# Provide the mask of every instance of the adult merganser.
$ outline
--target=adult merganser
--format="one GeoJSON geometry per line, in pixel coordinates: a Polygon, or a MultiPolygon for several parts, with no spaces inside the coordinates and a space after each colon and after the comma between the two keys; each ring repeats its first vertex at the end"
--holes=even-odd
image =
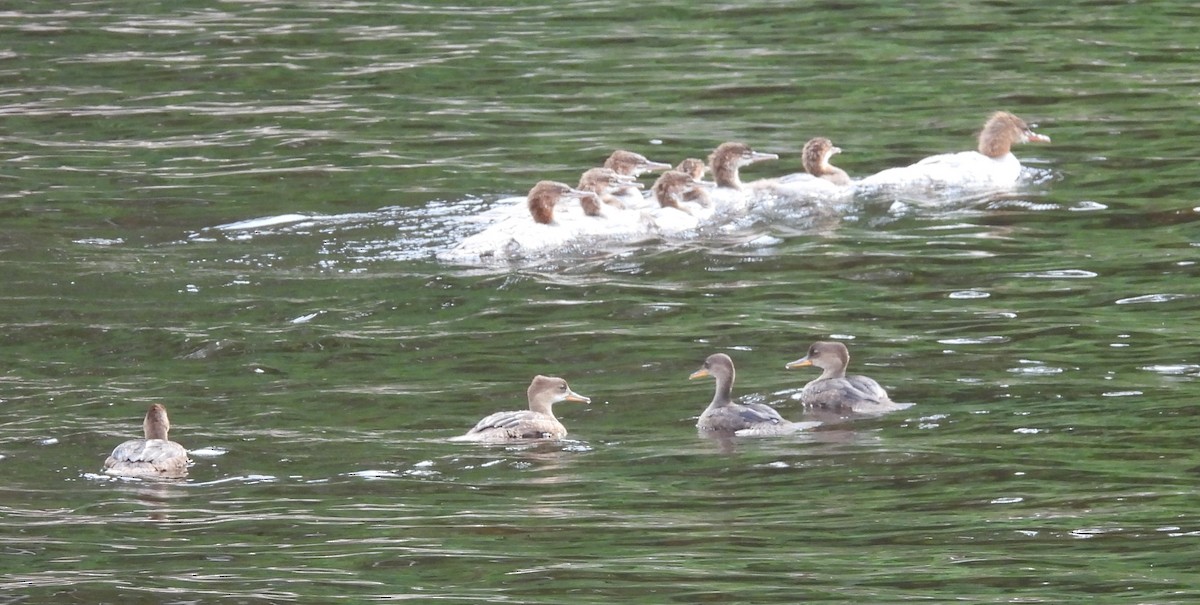
{"type": "Polygon", "coordinates": [[[625,208],[624,204],[612,194],[630,187],[639,190],[643,187],[634,176],[620,174],[611,169],[605,168],[592,168],[582,174],[577,189],[595,194],[581,198],[581,204],[586,214],[590,216],[602,216],[600,201],[618,208],[625,208]]]}
{"type": "Polygon", "coordinates": [[[573,392],[564,379],[537,375],[533,379],[527,391],[529,410],[498,412],[485,417],[464,435],[452,437],[451,441],[497,442],[529,439],[561,439],[567,435],[567,430],[554,415],[552,409],[553,404],[561,401],[590,402],[589,398],[573,392]]]}
{"type": "Polygon", "coordinates": [[[815,366],[824,370],[818,378],[806,384],[800,395],[801,402],[808,407],[842,413],[878,413],[906,408],[911,404],[898,404],[892,401],[885,390],[873,379],[858,375],[847,376],[845,372],[850,360],[847,347],[841,342],[816,342],[811,345],[805,357],[789,363],[785,367],[789,369],[808,366],[815,366]]]}
{"type": "Polygon", "coordinates": [[[126,441],[117,446],[104,463],[104,473],[129,477],[174,479],[186,477],[189,462],[187,450],[179,444],[168,440],[170,424],[165,407],[160,404],[152,404],[143,421],[144,438],[126,441]]]}
{"type": "Polygon", "coordinates": [[[820,424],[811,422],[795,423],[786,420],[774,409],[767,405],[758,403],[740,404],[732,401],[732,388],[735,376],[734,366],[730,357],[722,352],[709,356],[701,367],[690,375],[690,379],[712,376],[716,382],[714,398],[698,419],[697,427],[701,433],[721,433],[742,436],[766,436],[788,434],[820,424]]]}
{"type": "Polygon", "coordinates": [[[1008,112],[998,111],[989,118],[979,135],[977,150],[931,156],[907,167],[891,168],[862,179],[857,185],[858,190],[866,192],[882,189],[911,189],[957,187],[973,188],[1010,187],[1020,180],[1022,167],[1019,161],[1011,152],[1012,144],[1033,142],[1050,142],[1050,137],[1033,132],[1023,120],[1008,112]]]}
{"type": "Polygon", "coordinates": [[[778,155],[770,153],[756,152],[747,145],[739,142],[726,142],[718,146],[708,157],[708,163],[718,187],[739,190],[743,189],[743,185],[739,177],[739,168],[760,161],[778,159],[778,155]]]}

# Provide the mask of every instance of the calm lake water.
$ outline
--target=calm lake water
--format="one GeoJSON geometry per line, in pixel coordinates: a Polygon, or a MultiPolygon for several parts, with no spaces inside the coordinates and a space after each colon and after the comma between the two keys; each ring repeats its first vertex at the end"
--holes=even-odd
{"type": "Polygon", "coordinates": [[[0,326],[5,363],[0,378],[0,603],[312,603],[394,601],[473,603],[1196,603],[1200,530],[1200,315],[1196,5],[1190,2],[937,3],[596,3],[416,5],[381,2],[33,2],[0,9],[0,326]],[[1048,178],[1015,192],[931,207],[886,202],[850,205],[832,225],[768,220],[695,237],[481,266],[441,263],[436,256],[482,226],[472,219],[546,178],[570,182],[619,147],[672,163],[735,139],[782,157],[744,170],[747,180],[795,172],[805,140],[823,134],[843,148],[838,164],[857,177],[936,153],[969,149],[984,118],[997,108],[1018,113],[1055,141],[1015,152],[1048,178]],[[712,382],[686,380],[710,352],[729,352],[739,367],[735,393],[804,419],[796,394],[816,373],[782,369],[816,339],[847,340],[854,365],[914,407],[884,417],[835,422],[803,436],[716,443],[698,437],[692,425],[712,395],[712,382]],[[568,441],[506,447],[446,443],[489,412],[524,407],[524,389],[536,373],[563,376],[592,403],[558,405],[568,441]],[[189,480],[175,484],[114,480],[98,474],[111,447],[139,434],[142,414],[155,401],[169,407],[174,439],[195,452],[189,480]],[[256,230],[220,226],[267,218],[256,230]]]}

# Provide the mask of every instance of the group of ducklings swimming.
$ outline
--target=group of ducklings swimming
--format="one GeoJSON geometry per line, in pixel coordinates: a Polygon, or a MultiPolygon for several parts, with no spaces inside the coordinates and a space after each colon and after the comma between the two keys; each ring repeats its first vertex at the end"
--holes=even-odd
{"type": "MultiPolygon", "coordinates": [[[[909,404],[896,404],[875,380],[861,375],[846,375],[850,352],[842,342],[822,341],[812,344],[804,357],[785,365],[789,369],[812,366],[823,370],[820,376],[806,384],[800,394],[801,403],[808,408],[840,414],[878,414],[905,408],[909,404]]],[[[722,436],[758,437],[784,435],[818,426],[821,422],[793,422],[785,419],[772,407],[759,403],[737,403],[732,396],[735,373],[734,363],[726,353],[714,353],[689,378],[713,377],[717,383],[712,401],[699,417],[696,426],[701,433],[722,436]]],[[[539,375],[534,377],[527,390],[528,409],[493,413],[480,420],[467,433],[448,439],[454,441],[493,443],[529,440],[555,440],[564,438],[569,432],[553,412],[553,404],[566,401],[588,403],[591,399],[573,391],[564,378],[539,375]]],[[[143,478],[176,479],[186,477],[190,462],[186,448],[168,439],[170,424],[165,406],[156,403],[150,406],[143,423],[144,438],[126,441],[117,446],[104,463],[104,472],[112,475],[143,478]]]]}
{"type": "Polygon", "coordinates": [[[1002,110],[990,116],[979,134],[976,150],[933,155],[909,166],[890,168],[857,180],[830,162],[841,151],[829,138],[817,137],[807,141],[800,156],[804,172],[743,183],[738,169],[753,163],[780,158],[777,154],[757,151],[743,142],[722,142],[704,161],[690,157],[673,166],[624,149],[613,152],[601,166],[585,170],[576,186],[552,180],[540,180],[528,192],[523,207],[500,208],[493,216],[504,217],[469,237],[441,256],[449,260],[473,258],[520,256],[588,241],[666,236],[677,237],[727,218],[780,208],[800,210],[800,215],[825,216],[853,197],[895,194],[914,199],[939,198],[948,192],[963,193],[1010,188],[1020,183],[1024,169],[1011,150],[1016,143],[1049,142],[1049,137],[1034,132],[1023,119],[1002,110]],[[644,195],[638,177],[650,171],[664,171],[644,195]],[[712,181],[703,180],[711,172],[712,181]]]}

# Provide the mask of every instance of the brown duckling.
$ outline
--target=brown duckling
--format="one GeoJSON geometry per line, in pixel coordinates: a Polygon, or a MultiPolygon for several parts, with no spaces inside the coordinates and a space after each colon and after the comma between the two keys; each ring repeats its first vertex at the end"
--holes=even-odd
{"type": "Polygon", "coordinates": [[[851,180],[846,172],[830,163],[832,156],[841,153],[841,149],[833,145],[830,139],[823,137],[817,137],[808,141],[805,145],[802,152],[802,164],[806,171],[812,175],[840,186],[846,186],[851,184],[851,180]]]}
{"type": "Polygon", "coordinates": [[[736,142],[726,142],[717,147],[709,156],[708,163],[718,187],[729,188],[740,190],[744,187],[739,176],[739,168],[760,161],[778,159],[778,155],[769,153],[757,152],[744,143],[736,142]]]}
{"type": "Polygon", "coordinates": [[[589,216],[601,216],[602,212],[599,201],[620,208],[626,207],[620,200],[613,196],[614,192],[621,191],[628,188],[641,189],[642,185],[632,175],[623,175],[611,169],[605,168],[592,168],[583,173],[576,189],[594,194],[580,198],[584,212],[589,216]]]}
{"type": "Polygon", "coordinates": [[[675,208],[686,212],[690,211],[679,204],[684,201],[697,201],[707,206],[709,201],[705,188],[705,184],[695,179],[692,175],[676,170],[670,170],[663,173],[656,181],[652,187],[652,191],[660,206],[666,208],[675,208]]]}
{"type": "Polygon", "coordinates": [[[104,463],[104,473],[129,477],[175,479],[186,477],[189,462],[187,450],[183,446],[168,439],[170,424],[165,407],[160,404],[152,404],[146,414],[143,424],[144,438],[126,441],[117,446],[104,463]]]}
{"type": "Polygon", "coordinates": [[[604,167],[609,169],[621,175],[637,177],[645,172],[655,170],[666,170],[671,168],[670,164],[652,161],[639,154],[624,150],[616,150],[605,160],[604,167]]]}
{"type": "Polygon", "coordinates": [[[881,412],[908,407],[904,404],[898,404],[892,401],[885,390],[873,379],[858,375],[847,376],[845,372],[850,359],[847,347],[841,342],[822,342],[812,343],[805,357],[786,364],[787,369],[809,366],[815,366],[824,370],[818,378],[806,384],[801,393],[801,402],[808,407],[844,413],[856,412],[861,413],[881,412]]]}
{"type": "Polygon", "coordinates": [[[552,409],[553,404],[562,401],[571,401],[589,403],[590,399],[572,391],[565,380],[561,378],[539,375],[534,377],[527,391],[529,410],[497,412],[484,418],[465,434],[449,439],[455,441],[499,442],[528,439],[563,439],[567,434],[567,430],[554,415],[552,409]]]}
{"type": "Polygon", "coordinates": [[[707,171],[707,167],[702,160],[695,158],[686,158],[679,163],[675,170],[691,175],[697,181],[702,180],[707,171]]]}
{"type": "Polygon", "coordinates": [[[535,222],[543,224],[550,224],[554,222],[554,208],[559,200],[565,198],[581,199],[593,195],[588,192],[578,190],[559,182],[545,180],[537,183],[529,192],[527,198],[527,206],[535,222]]]}
{"type": "Polygon", "coordinates": [[[756,403],[742,404],[732,401],[732,388],[735,377],[735,369],[731,358],[722,352],[709,356],[701,367],[690,375],[690,379],[712,376],[716,382],[714,398],[698,419],[697,428],[703,433],[721,433],[742,436],[767,436],[787,434],[821,423],[794,423],[785,419],[774,409],[767,405],[756,403]]]}

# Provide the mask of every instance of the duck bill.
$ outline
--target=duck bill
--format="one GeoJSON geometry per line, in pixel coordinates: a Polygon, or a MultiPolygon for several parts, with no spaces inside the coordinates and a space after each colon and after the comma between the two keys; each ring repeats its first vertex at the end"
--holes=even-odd
{"type": "Polygon", "coordinates": [[[569,401],[585,403],[590,403],[590,398],[579,394],[572,391],[568,391],[567,395],[565,396],[564,401],[569,401]]]}
{"type": "Polygon", "coordinates": [[[1050,143],[1051,139],[1049,136],[1040,134],[1032,131],[1026,131],[1025,136],[1027,142],[1044,143],[1050,143]]]}
{"type": "Polygon", "coordinates": [[[785,369],[793,369],[812,365],[811,361],[807,356],[800,359],[789,363],[785,365],[785,369]]]}
{"type": "Polygon", "coordinates": [[[700,368],[691,374],[690,373],[689,380],[694,379],[706,377],[711,376],[708,370],[704,368],[700,368]]]}
{"type": "Polygon", "coordinates": [[[649,171],[668,170],[673,167],[671,164],[647,160],[645,164],[639,166],[639,169],[643,171],[649,171]]]}
{"type": "Polygon", "coordinates": [[[780,157],[777,154],[753,151],[748,156],[744,158],[744,164],[750,164],[762,161],[771,160],[776,160],[780,157]]]}

